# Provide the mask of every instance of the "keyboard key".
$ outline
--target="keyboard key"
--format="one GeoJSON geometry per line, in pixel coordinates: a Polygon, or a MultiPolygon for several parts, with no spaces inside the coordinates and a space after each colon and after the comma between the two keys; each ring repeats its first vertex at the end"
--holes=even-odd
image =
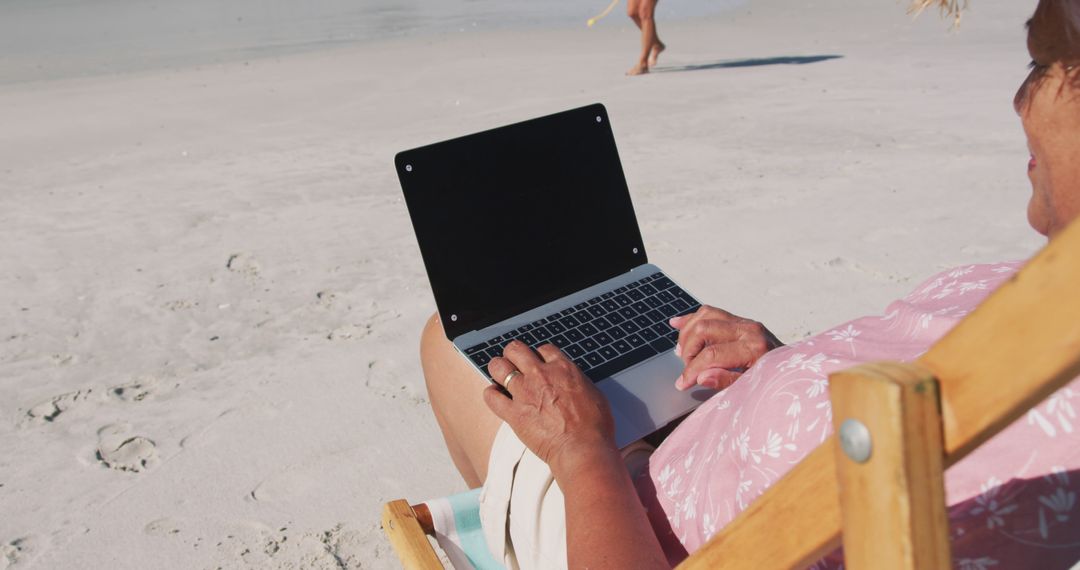
{"type": "Polygon", "coordinates": [[[669,278],[665,277],[660,278],[655,280],[652,283],[653,286],[660,290],[664,290],[670,287],[674,287],[675,285],[669,278]]]}
{"type": "Polygon", "coordinates": [[[627,296],[631,298],[631,299],[635,301],[640,301],[646,296],[637,289],[632,289],[627,292],[627,296]]]}
{"type": "Polygon", "coordinates": [[[693,305],[697,301],[691,295],[682,289],[676,286],[668,290],[675,296],[684,300],[689,304],[693,305]]]}
{"type": "Polygon", "coordinates": [[[656,322],[660,322],[665,320],[664,315],[659,311],[654,309],[646,313],[646,315],[651,321],[656,322]]]}
{"type": "Polygon", "coordinates": [[[625,321],[625,318],[616,312],[614,312],[607,315],[606,318],[613,324],[619,324],[625,321]]]}
{"type": "Polygon", "coordinates": [[[623,293],[625,293],[628,289],[629,288],[624,286],[614,289],[613,292],[617,295],[623,293]]]}
{"type": "MultiPolygon", "coordinates": [[[[605,360],[610,360],[615,358],[619,356],[619,353],[610,346],[604,346],[599,349],[598,354],[604,357],[605,360]]],[[[594,381],[596,380],[594,377],[594,381]]]]}
{"type": "Polygon", "coordinates": [[[580,370],[585,371],[592,367],[584,358],[576,358],[571,361],[576,365],[577,365],[580,370]]]}
{"type": "Polygon", "coordinates": [[[491,357],[485,352],[481,351],[470,356],[470,359],[478,366],[482,367],[490,361],[491,357]]]}
{"type": "Polygon", "coordinates": [[[533,348],[538,342],[536,338],[535,338],[531,333],[527,332],[523,334],[517,339],[524,343],[533,348]]]}
{"type": "Polygon", "coordinates": [[[606,309],[599,305],[594,305],[589,307],[588,313],[595,317],[601,317],[608,312],[606,309]]]}
{"type": "Polygon", "coordinates": [[[660,336],[667,335],[670,331],[675,330],[666,322],[659,322],[649,327],[660,336]]]}
{"type": "Polygon", "coordinates": [[[466,349],[465,354],[470,356],[482,350],[487,347],[487,342],[483,342],[481,343],[466,349]]]}
{"type": "Polygon", "coordinates": [[[639,347],[645,344],[645,340],[638,334],[631,334],[626,338],[626,342],[631,346],[635,348],[639,347]]]}
{"type": "Polygon", "coordinates": [[[678,311],[673,305],[669,304],[663,306],[658,310],[662,313],[665,319],[675,316],[678,311]]]}
{"type": "Polygon", "coordinates": [[[561,323],[557,322],[552,322],[547,325],[548,330],[554,334],[558,334],[562,333],[566,331],[566,327],[564,327],[561,323]]]}
{"type": "Polygon", "coordinates": [[[565,317],[558,322],[562,325],[567,329],[571,329],[578,326],[581,323],[571,315],[565,317]]]}
{"type": "Polygon", "coordinates": [[[526,332],[530,331],[534,328],[534,324],[527,324],[522,326],[519,330],[526,332]]]}
{"type": "Polygon", "coordinates": [[[649,343],[649,346],[658,352],[662,352],[673,349],[676,344],[669,339],[664,337],[661,337],[649,343]]]}
{"type": "Polygon", "coordinates": [[[631,307],[627,306],[628,307],[623,307],[619,309],[618,314],[627,319],[631,319],[639,314],[631,307]]]}
{"type": "Polygon", "coordinates": [[[575,311],[574,310],[573,308],[569,308],[562,310],[559,314],[563,316],[565,316],[570,314],[575,311]]]}
{"type": "Polygon", "coordinates": [[[581,323],[587,323],[595,318],[590,312],[586,311],[579,311],[572,316],[577,319],[581,323]]]}
{"type": "Polygon", "coordinates": [[[564,334],[572,342],[579,342],[585,337],[579,330],[575,329],[571,329],[564,334]]]}
{"type": "Polygon", "coordinates": [[[490,347],[486,350],[486,354],[489,356],[489,360],[496,357],[501,357],[503,352],[501,347],[490,347]]]}
{"type": "Polygon", "coordinates": [[[664,337],[674,343],[678,342],[679,331],[674,331],[674,330],[670,333],[664,337]]]}
{"type": "Polygon", "coordinates": [[[659,291],[655,287],[650,284],[643,284],[639,290],[646,295],[654,295],[659,291]]]}
{"type": "Polygon", "coordinates": [[[489,346],[492,346],[496,344],[500,343],[504,341],[504,337],[500,335],[489,340],[489,346]]]}
{"type": "Polygon", "coordinates": [[[631,347],[626,340],[618,340],[610,346],[620,353],[618,354],[624,354],[630,351],[631,347]]]}
{"type": "Polygon", "coordinates": [[[548,340],[552,344],[561,349],[571,344],[569,340],[562,334],[557,335],[548,340]]]}
{"type": "Polygon", "coordinates": [[[601,306],[608,311],[613,311],[617,310],[620,306],[613,300],[609,299],[602,302],[601,306]]]}
{"type": "Polygon", "coordinates": [[[662,272],[658,271],[649,276],[648,279],[653,280],[658,278],[662,276],[662,272]]]}
{"type": "Polygon", "coordinates": [[[614,325],[605,317],[601,317],[594,320],[591,324],[595,326],[600,330],[605,330],[609,328],[614,325]]]}
{"type": "Polygon", "coordinates": [[[531,333],[535,338],[537,342],[541,342],[552,336],[551,332],[544,326],[539,326],[534,329],[531,333]]]}
{"type": "Polygon", "coordinates": [[[599,332],[597,328],[591,324],[587,323],[577,328],[584,335],[588,337],[594,335],[599,332]]]}
{"type": "Polygon", "coordinates": [[[637,301],[630,306],[630,307],[639,314],[643,314],[650,310],[650,308],[647,304],[642,301],[637,301]]]}
{"type": "MultiPolygon", "coordinates": [[[[586,351],[591,352],[597,350],[600,346],[598,342],[592,338],[586,338],[579,343],[586,351]]],[[[653,334],[654,338],[657,335],[653,334]]]]}
{"type": "Polygon", "coordinates": [[[600,355],[596,353],[590,353],[585,355],[585,360],[593,367],[600,365],[604,362],[604,358],[600,355]]]}
{"type": "Polygon", "coordinates": [[[662,291],[655,296],[665,303],[669,303],[675,300],[675,298],[673,294],[667,291],[662,291]]]}
{"type": "Polygon", "coordinates": [[[579,358],[584,356],[586,352],[580,345],[576,344],[572,344],[565,348],[564,352],[572,358],[579,358]]]}
{"type": "Polygon", "coordinates": [[[620,327],[613,327],[605,331],[613,338],[617,340],[625,337],[628,333],[620,327]]]}
{"type": "Polygon", "coordinates": [[[586,374],[593,382],[597,382],[611,376],[645,360],[658,353],[649,346],[644,345],[616,358],[610,359],[606,362],[586,372],[586,374]]]}
{"type": "Polygon", "coordinates": [[[639,325],[632,321],[628,321],[618,326],[622,329],[629,334],[636,332],[640,329],[639,325]]]}
{"type": "Polygon", "coordinates": [[[619,294],[612,299],[616,302],[619,307],[623,307],[628,305],[632,303],[632,301],[627,295],[623,294],[619,294]]]}
{"type": "Polygon", "coordinates": [[[647,297],[644,302],[650,307],[654,309],[659,307],[663,305],[663,301],[660,300],[655,297],[647,297]]]}
{"type": "Polygon", "coordinates": [[[690,306],[687,302],[681,299],[677,299],[670,304],[678,311],[678,314],[682,314],[689,310],[690,306]]]}
{"type": "Polygon", "coordinates": [[[614,340],[609,334],[605,332],[601,332],[593,337],[594,340],[602,346],[609,344],[614,340]]]}
{"type": "Polygon", "coordinates": [[[644,315],[639,315],[632,320],[641,327],[645,327],[649,326],[655,322],[654,320],[644,315]]]}
{"type": "Polygon", "coordinates": [[[608,292],[601,295],[601,299],[605,299],[603,300],[609,299],[614,296],[614,293],[610,292],[608,292]]]}
{"type": "Polygon", "coordinates": [[[582,310],[587,308],[588,306],[588,302],[583,302],[578,304],[573,307],[576,310],[582,310]]]}
{"type": "Polygon", "coordinates": [[[638,333],[644,340],[649,341],[655,340],[658,336],[658,334],[650,328],[642,328],[638,333]]]}

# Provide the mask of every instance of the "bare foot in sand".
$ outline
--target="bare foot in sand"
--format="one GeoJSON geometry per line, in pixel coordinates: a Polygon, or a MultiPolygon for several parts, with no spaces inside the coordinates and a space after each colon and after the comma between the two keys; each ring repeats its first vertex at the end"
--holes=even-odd
{"type": "Polygon", "coordinates": [[[666,45],[661,42],[656,42],[652,47],[650,52],[650,56],[648,62],[649,67],[655,67],[657,64],[659,55],[666,49],[666,45]]]}
{"type": "Polygon", "coordinates": [[[639,63],[626,72],[626,76],[632,76],[641,75],[649,73],[649,66],[645,63],[639,63]]]}

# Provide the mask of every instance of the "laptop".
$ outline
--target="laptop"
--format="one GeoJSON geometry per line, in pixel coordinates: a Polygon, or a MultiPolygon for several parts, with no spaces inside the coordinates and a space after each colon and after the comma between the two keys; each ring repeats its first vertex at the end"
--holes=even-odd
{"type": "Polygon", "coordinates": [[[700,387],[681,392],[673,386],[684,365],[673,351],[679,333],[667,324],[670,317],[695,311],[701,304],[654,264],[649,264],[605,107],[595,104],[405,151],[395,156],[395,165],[446,336],[476,371],[493,383],[485,365],[515,338],[535,348],[548,342],[561,348],[608,399],[615,421],[617,446],[624,447],[681,417],[716,392],[700,387]]]}

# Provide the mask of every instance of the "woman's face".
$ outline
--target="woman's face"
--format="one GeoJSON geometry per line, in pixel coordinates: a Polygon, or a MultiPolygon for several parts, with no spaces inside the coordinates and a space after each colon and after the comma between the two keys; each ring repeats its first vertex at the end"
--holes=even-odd
{"type": "Polygon", "coordinates": [[[1028,206],[1028,220],[1035,230],[1051,238],[1071,221],[1080,216],[1080,68],[1067,68],[1061,61],[1060,57],[1070,55],[1074,48],[1061,32],[1065,19],[1059,9],[1067,2],[1047,2],[1043,0],[1029,26],[1029,49],[1034,59],[1032,73],[1018,91],[1014,105],[1022,121],[1031,154],[1028,171],[1033,193],[1028,206]]]}

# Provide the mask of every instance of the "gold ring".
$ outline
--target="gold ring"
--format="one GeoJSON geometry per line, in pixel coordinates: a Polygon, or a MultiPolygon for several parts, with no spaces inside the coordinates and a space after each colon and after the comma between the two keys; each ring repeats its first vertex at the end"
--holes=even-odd
{"type": "Polygon", "coordinates": [[[518,370],[514,370],[508,374],[504,379],[503,385],[504,389],[508,390],[511,381],[517,376],[522,375],[522,373],[518,370]]]}

